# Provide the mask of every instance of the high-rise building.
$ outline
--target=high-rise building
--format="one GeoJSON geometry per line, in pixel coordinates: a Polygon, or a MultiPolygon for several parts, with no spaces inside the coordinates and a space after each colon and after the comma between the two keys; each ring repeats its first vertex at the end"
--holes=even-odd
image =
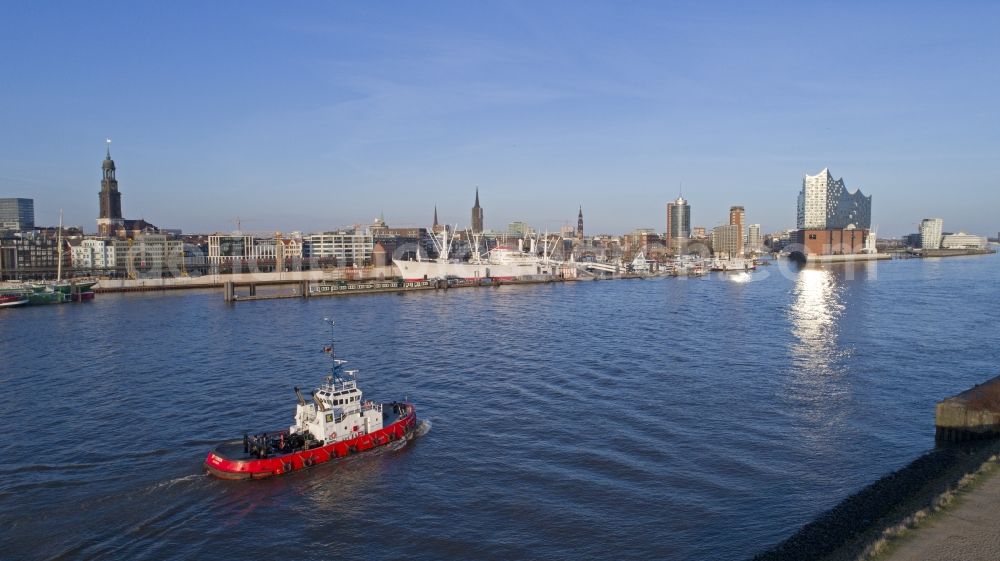
{"type": "Polygon", "coordinates": [[[763,246],[763,242],[760,224],[749,224],[747,231],[747,237],[746,252],[753,254],[761,253],[763,246]]]}
{"type": "Polygon", "coordinates": [[[667,221],[666,238],[667,246],[675,252],[682,251],[691,235],[690,208],[688,203],[684,198],[679,196],[677,199],[667,204],[667,221]]]}
{"type": "Polygon", "coordinates": [[[516,238],[521,238],[525,237],[528,233],[529,227],[527,223],[522,221],[515,221],[508,224],[507,232],[509,236],[516,238]]]}
{"type": "Polygon", "coordinates": [[[576,236],[578,240],[583,240],[584,236],[583,218],[582,209],[582,204],[579,209],[576,236]]]}
{"type": "Polygon", "coordinates": [[[483,210],[480,205],[478,189],[477,186],[476,191],[475,205],[472,209],[471,229],[473,233],[482,233],[484,228],[483,226],[484,222],[483,217],[483,210]]]}
{"type": "Polygon", "coordinates": [[[802,230],[854,229],[868,230],[871,226],[871,196],[865,196],[859,188],[853,193],[849,193],[842,178],[834,180],[828,169],[824,168],[815,176],[806,175],[803,180],[802,188],[799,194],[797,209],[797,229],[802,230]]]}
{"type": "Polygon", "coordinates": [[[0,230],[17,231],[29,231],[34,229],[34,210],[33,199],[25,198],[0,198],[0,230]]]}
{"type": "Polygon", "coordinates": [[[736,249],[735,250],[735,255],[743,255],[745,250],[744,243],[745,232],[744,228],[745,220],[745,210],[743,206],[736,205],[730,207],[729,224],[737,227],[738,232],[736,249]]]}
{"type": "Polygon", "coordinates": [[[116,169],[115,164],[110,155],[110,139],[107,143],[106,157],[102,163],[102,173],[101,190],[99,194],[100,212],[97,221],[99,235],[111,236],[120,228],[124,227],[124,221],[121,208],[121,195],[118,189],[118,183],[116,179],[116,169]]]}
{"type": "Polygon", "coordinates": [[[741,236],[739,228],[736,224],[730,224],[715,227],[712,232],[712,249],[714,254],[731,258],[739,256],[741,244],[740,240],[741,236]]]}
{"type": "Polygon", "coordinates": [[[928,218],[922,220],[920,227],[920,238],[921,248],[926,249],[939,249],[941,245],[943,225],[943,219],[939,218],[928,218]]]}

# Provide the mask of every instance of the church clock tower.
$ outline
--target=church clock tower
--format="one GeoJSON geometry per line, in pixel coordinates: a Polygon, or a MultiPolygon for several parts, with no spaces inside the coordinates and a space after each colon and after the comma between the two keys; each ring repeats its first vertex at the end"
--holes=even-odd
{"type": "Polygon", "coordinates": [[[109,237],[116,235],[117,231],[124,226],[121,208],[121,195],[118,189],[118,183],[115,176],[116,171],[115,164],[110,155],[110,139],[108,139],[106,157],[102,164],[102,173],[101,190],[99,194],[100,212],[97,222],[99,235],[109,237]]]}

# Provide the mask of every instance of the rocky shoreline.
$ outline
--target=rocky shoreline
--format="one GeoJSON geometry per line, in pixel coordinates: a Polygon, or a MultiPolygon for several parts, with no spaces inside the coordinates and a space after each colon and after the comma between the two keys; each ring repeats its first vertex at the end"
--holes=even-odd
{"type": "Polygon", "coordinates": [[[868,546],[880,538],[885,530],[898,525],[919,510],[932,507],[939,496],[955,488],[965,475],[976,471],[994,454],[1000,453],[1000,442],[989,441],[941,446],[923,455],[904,467],[862,489],[802,528],[789,538],[764,552],[753,557],[752,561],[856,561],[865,551],[868,546]]]}

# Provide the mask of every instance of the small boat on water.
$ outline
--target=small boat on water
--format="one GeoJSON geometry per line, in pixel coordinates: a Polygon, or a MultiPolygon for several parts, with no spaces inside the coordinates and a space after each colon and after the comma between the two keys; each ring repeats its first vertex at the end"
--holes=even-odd
{"type": "Polygon", "coordinates": [[[50,288],[54,291],[61,292],[68,295],[75,293],[79,293],[92,292],[91,288],[97,284],[98,280],[84,279],[74,279],[73,281],[65,280],[54,282],[45,283],[45,282],[34,283],[34,286],[44,289],[50,288]]]}
{"type": "Polygon", "coordinates": [[[244,434],[243,438],[222,443],[209,453],[204,463],[205,470],[215,477],[234,480],[267,478],[292,472],[383,446],[395,441],[412,438],[417,428],[415,406],[405,401],[378,403],[364,400],[357,382],[357,370],[343,370],[346,361],[336,358],[333,341],[324,350],[331,356],[332,368],[324,383],[313,392],[311,401],[306,399],[298,387],[294,388],[298,401],[293,425],[287,429],[255,434],[244,434]]]}
{"type": "Polygon", "coordinates": [[[34,305],[39,304],[58,304],[65,303],[70,301],[70,296],[64,293],[45,286],[35,286],[33,290],[28,296],[29,302],[34,305]]]}
{"type": "Polygon", "coordinates": [[[29,298],[27,293],[21,292],[0,292],[0,308],[21,306],[29,303],[29,298]]]}

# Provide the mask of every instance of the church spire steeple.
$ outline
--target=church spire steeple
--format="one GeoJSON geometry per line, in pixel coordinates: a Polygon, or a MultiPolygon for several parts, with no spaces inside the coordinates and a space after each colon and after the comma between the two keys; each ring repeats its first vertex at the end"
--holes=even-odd
{"type": "Polygon", "coordinates": [[[483,230],[483,210],[480,205],[478,187],[477,185],[476,192],[475,204],[472,210],[471,228],[474,233],[481,233],[483,230]]]}
{"type": "Polygon", "coordinates": [[[121,208],[121,194],[118,190],[118,183],[115,176],[116,172],[115,164],[110,155],[110,139],[106,139],[106,157],[101,165],[102,171],[101,190],[99,194],[99,217],[97,221],[99,234],[105,236],[113,235],[117,228],[124,224],[121,208]]]}

